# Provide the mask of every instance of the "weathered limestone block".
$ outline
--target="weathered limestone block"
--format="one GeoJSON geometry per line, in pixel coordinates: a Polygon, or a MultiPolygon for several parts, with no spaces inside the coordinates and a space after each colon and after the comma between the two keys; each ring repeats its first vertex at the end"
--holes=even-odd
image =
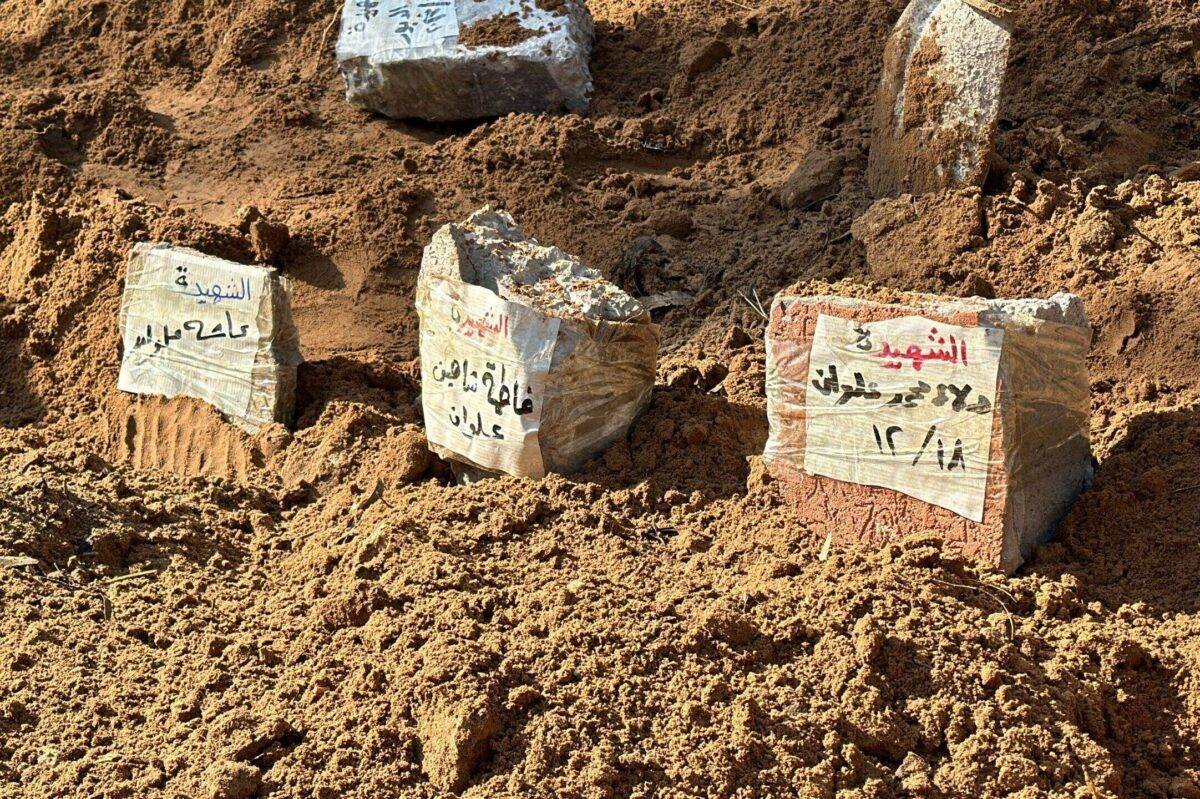
{"type": "Polygon", "coordinates": [[[895,303],[831,296],[778,296],[773,304],[767,335],[768,366],[767,389],[771,435],[763,457],[788,499],[815,531],[844,544],[877,546],[913,533],[934,532],[967,556],[1008,572],[1015,570],[1060,519],[1091,478],[1087,352],[1091,334],[1079,298],[1061,293],[1047,300],[983,300],[907,294],[895,303]]]}
{"type": "Polygon", "coordinates": [[[593,20],[581,0],[345,0],[336,55],[347,87],[347,99],[357,105],[396,118],[416,118],[434,121],[462,120],[521,112],[538,112],[563,108],[574,111],[586,108],[592,85],[588,64],[593,38],[593,20]]]}
{"type": "Polygon", "coordinates": [[[289,422],[293,410],[296,372],[301,359],[298,336],[290,310],[291,284],[274,269],[226,261],[187,248],[142,243],[135,246],[129,257],[120,314],[124,350],[117,388],[136,394],[192,397],[211,404],[249,433],[273,422],[289,422]]]}
{"type": "Polygon", "coordinates": [[[883,75],[877,94],[867,175],[869,187],[876,197],[925,193],[953,187],[981,185],[986,178],[994,149],[1001,96],[1012,32],[1005,10],[987,0],[912,0],[899,18],[885,47],[883,75]]]}
{"type": "Polygon", "coordinates": [[[659,332],[642,304],[567,253],[524,236],[510,215],[485,207],[465,221],[438,229],[424,253],[415,302],[421,319],[422,398],[428,439],[433,451],[456,462],[487,471],[539,477],[548,472],[569,472],[622,436],[637,415],[648,405],[654,381],[659,332]]]}

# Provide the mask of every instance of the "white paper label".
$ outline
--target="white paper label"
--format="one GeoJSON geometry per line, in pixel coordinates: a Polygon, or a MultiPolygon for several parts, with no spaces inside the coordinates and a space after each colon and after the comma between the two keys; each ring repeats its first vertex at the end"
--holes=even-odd
{"type": "Polygon", "coordinates": [[[262,267],[233,263],[191,251],[161,247],[146,250],[144,257],[131,259],[122,303],[124,352],[117,388],[134,393],[196,397],[238,417],[246,413],[250,405],[253,386],[252,372],[261,342],[271,336],[270,302],[267,293],[270,272],[262,267]]]}
{"type": "Polygon", "coordinates": [[[337,50],[339,59],[361,56],[371,57],[390,51],[400,51],[443,46],[447,39],[458,35],[458,22],[454,0],[346,0],[343,8],[340,33],[337,50]]]}
{"type": "Polygon", "coordinates": [[[482,467],[517,475],[540,477],[545,474],[538,437],[545,381],[560,320],[501,299],[488,289],[441,278],[424,278],[418,289],[418,309],[421,320],[421,344],[422,400],[428,440],[482,467]]]}
{"type": "Polygon", "coordinates": [[[916,316],[866,323],[819,314],[810,355],[806,396],[806,435],[804,465],[807,472],[850,482],[890,488],[979,522],[983,515],[994,413],[996,383],[1003,336],[1001,329],[949,325],[916,316]]]}

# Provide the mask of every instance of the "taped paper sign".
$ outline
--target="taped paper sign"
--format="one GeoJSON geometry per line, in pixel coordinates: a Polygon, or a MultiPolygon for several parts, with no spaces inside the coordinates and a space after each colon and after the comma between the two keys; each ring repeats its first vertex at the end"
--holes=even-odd
{"type": "Polygon", "coordinates": [[[586,107],[592,86],[588,63],[595,29],[583,0],[531,3],[524,0],[344,0],[335,59],[345,82],[347,100],[355,105],[395,118],[447,121],[544,111],[562,107],[578,112],[586,107]],[[494,36],[500,23],[515,24],[514,35],[494,36]]]}
{"type": "Polygon", "coordinates": [[[130,255],[121,307],[121,322],[124,352],[117,387],[128,392],[169,397],[184,395],[206,401],[251,429],[283,419],[290,413],[296,366],[300,360],[295,329],[290,317],[290,284],[271,269],[226,261],[191,250],[163,245],[138,244],[130,255]]]}
{"type": "Polygon", "coordinates": [[[362,56],[371,57],[394,51],[405,51],[423,48],[454,47],[458,34],[458,21],[454,0],[345,0],[337,49],[337,60],[362,56]]]}
{"type": "Polygon", "coordinates": [[[810,356],[806,394],[805,471],[844,481],[890,488],[978,522],[982,520],[991,445],[998,369],[1004,333],[1003,329],[949,325],[916,316],[865,323],[822,314],[817,319],[810,356]]]}
{"type": "Polygon", "coordinates": [[[483,468],[538,477],[546,475],[538,435],[542,417],[546,378],[561,320],[546,316],[525,306],[505,301],[486,288],[428,275],[418,283],[417,306],[421,321],[421,344],[422,400],[428,441],[483,468]]]}

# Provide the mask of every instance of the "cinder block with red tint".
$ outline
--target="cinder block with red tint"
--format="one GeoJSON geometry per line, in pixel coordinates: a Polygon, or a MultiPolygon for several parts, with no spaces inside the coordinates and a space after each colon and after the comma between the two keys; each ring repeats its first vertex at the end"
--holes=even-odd
{"type": "MultiPolygon", "coordinates": [[[[835,296],[778,296],[773,304],[767,334],[768,366],[767,388],[771,435],[764,457],[788,501],[814,531],[843,545],[876,547],[915,533],[936,533],[965,556],[1010,573],[1017,568],[1048,535],[1092,477],[1088,425],[1090,411],[1086,359],[1091,334],[1079,298],[1061,293],[1049,299],[1005,300],[966,299],[899,293],[893,302],[835,296]],[[892,488],[829,477],[806,468],[806,441],[811,416],[829,405],[817,406],[817,391],[829,387],[811,379],[809,359],[821,315],[853,320],[860,331],[871,332],[872,323],[911,317],[963,328],[990,328],[990,337],[1000,340],[996,381],[991,399],[991,439],[987,442],[986,421],[973,454],[986,475],[979,521],[892,488]]],[[[836,423],[847,425],[848,435],[862,437],[879,406],[887,405],[889,390],[864,401],[849,373],[839,378],[858,402],[847,403],[836,423]]],[[[958,357],[943,345],[913,351],[901,365],[912,367],[912,359],[958,357]]],[[[935,365],[926,364],[925,374],[933,385],[925,399],[936,399],[935,365]]],[[[909,467],[908,453],[894,461],[896,470],[909,467]]],[[[885,439],[879,438],[879,452],[886,456],[885,439]]],[[[870,453],[877,467],[883,458],[870,453]]],[[[928,446],[920,455],[934,456],[928,446]]],[[[888,350],[866,354],[888,356],[888,350]]],[[[948,459],[950,441],[941,457],[948,459]]]]}

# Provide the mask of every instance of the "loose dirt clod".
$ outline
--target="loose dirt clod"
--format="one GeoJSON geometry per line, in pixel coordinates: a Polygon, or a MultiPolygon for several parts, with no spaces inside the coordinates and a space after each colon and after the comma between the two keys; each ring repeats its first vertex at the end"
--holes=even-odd
{"type": "Polygon", "coordinates": [[[490,702],[476,703],[435,698],[430,707],[421,711],[418,717],[418,732],[422,746],[422,769],[436,788],[443,791],[457,792],[466,786],[487,754],[490,740],[501,730],[500,720],[490,702]]]}
{"type": "Polygon", "coordinates": [[[261,773],[259,769],[249,764],[236,762],[221,762],[213,765],[207,772],[208,799],[249,799],[258,794],[261,784],[261,773]]]}
{"type": "Polygon", "coordinates": [[[778,197],[780,205],[785,209],[808,210],[837,194],[840,189],[840,180],[845,167],[845,160],[838,154],[820,150],[814,150],[806,155],[803,161],[792,170],[779,190],[778,197]]]}

